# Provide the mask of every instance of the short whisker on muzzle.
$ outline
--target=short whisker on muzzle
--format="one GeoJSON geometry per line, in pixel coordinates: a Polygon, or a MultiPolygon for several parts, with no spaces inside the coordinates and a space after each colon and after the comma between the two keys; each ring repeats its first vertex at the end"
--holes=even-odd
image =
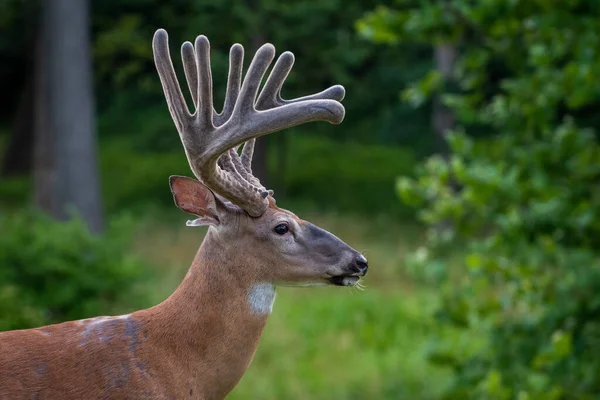
{"type": "Polygon", "coordinates": [[[358,281],[352,288],[356,290],[354,291],[363,291],[367,288],[366,287],[361,281],[358,281]]]}

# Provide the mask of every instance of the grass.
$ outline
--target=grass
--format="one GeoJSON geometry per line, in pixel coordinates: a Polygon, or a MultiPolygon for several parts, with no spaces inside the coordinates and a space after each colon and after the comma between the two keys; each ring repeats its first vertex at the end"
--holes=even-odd
{"type": "MultiPolygon", "coordinates": [[[[435,399],[449,379],[449,372],[426,362],[428,344],[435,334],[451,335],[453,332],[441,332],[430,316],[439,302],[435,289],[413,282],[403,263],[404,255],[420,243],[421,231],[413,226],[404,226],[388,218],[369,219],[332,214],[300,213],[303,217],[337,234],[354,247],[365,252],[372,267],[365,281],[366,290],[362,292],[336,287],[312,288],[279,288],[276,302],[255,357],[247,373],[229,398],[237,399],[435,399]]],[[[180,221],[174,227],[173,222],[146,221],[141,224],[136,252],[154,265],[159,278],[146,289],[153,293],[153,302],[159,302],[171,293],[183,277],[202,239],[204,230],[184,227],[185,214],[169,215],[163,217],[180,221]]]]}

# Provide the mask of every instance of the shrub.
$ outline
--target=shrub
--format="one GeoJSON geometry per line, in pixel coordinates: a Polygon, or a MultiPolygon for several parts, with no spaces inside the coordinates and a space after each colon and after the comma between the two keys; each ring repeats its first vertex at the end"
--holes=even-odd
{"type": "Polygon", "coordinates": [[[448,397],[472,398],[579,399],[600,392],[600,362],[594,355],[600,348],[600,291],[600,191],[597,182],[600,148],[591,134],[567,122],[524,146],[505,137],[476,146],[465,136],[458,134],[451,137],[452,161],[448,165],[439,157],[432,158],[422,169],[417,180],[400,180],[398,187],[406,202],[422,207],[421,218],[432,226],[429,244],[433,250],[431,257],[422,259],[424,268],[436,268],[446,256],[448,247],[455,247],[458,241],[464,243],[466,252],[464,260],[468,273],[458,280],[447,282],[444,289],[444,306],[438,313],[439,321],[487,335],[486,345],[477,352],[465,352],[463,347],[441,343],[432,354],[433,359],[452,365],[456,370],[456,382],[448,397]],[[450,178],[463,187],[461,191],[453,192],[447,184],[450,178]],[[440,231],[440,223],[445,223],[448,228],[440,231]]]}
{"type": "MultiPolygon", "coordinates": [[[[103,236],[93,236],[79,218],[68,222],[58,222],[38,212],[20,210],[0,217],[0,294],[0,330],[18,329],[109,313],[126,304],[133,305],[129,297],[134,283],[143,276],[141,264],[133,257],[127,254],[128,233],[127,222],[124,218],[113,222],[103,236]]],[[[143,303],[143,298],[136,297],[135,302],[143,303]]]]}

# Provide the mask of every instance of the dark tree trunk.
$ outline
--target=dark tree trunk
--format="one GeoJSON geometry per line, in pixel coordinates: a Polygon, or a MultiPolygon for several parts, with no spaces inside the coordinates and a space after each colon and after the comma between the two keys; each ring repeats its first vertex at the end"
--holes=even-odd
{"type": "Polygon", "coordinates": [[[49,123],[48,112],[48,91],[47,72],[45,66],[47,54],[47,49],[45,45],[45,25],[43,21],[36,46],[34,64],[34,76],[33,85],[34,89],[33,116],[34,145],[33,150],[33,179],[34,183],[33,194],[33,202],[36,207],[54,216],[59,214],[58,209],[55,182],[56,172],[54,146],[54,136],[49,123]]]}
{"type": "Polygon", "coordinates": [[[6,82],[5,88],[9,93],[12,87],[20,92],[18,99],[10,99],[10,96],[6,96],[5,102],[11,102],[17,100],[17,107],[14,113],[15,117],[12,123],[7,145],[0,167],[0,175],[7,176],[26,175],[31,172],[32,166],[34,136],[33,132],[34,86],[34,71],[35,45],[39,34],[38,25],[39,15],[37,1],[30,1],[17,5],[13,11],[19,15],[19,42],[25,50],[23,54],[23,59],[17,65],[22,70],[19,74],[7,76],[12,82],[6,82]],[[14,78],[18,78],[15,86],[14,78]],[[21,76],[25,77],[21,82],[21,76]],[[18,85],[22,85],[19,89],[18,85]]]}
{"type": "Polygon", "coordinates": [[[1,170],[3,176],[25,175],[31,171],[33,146],[33,122],[31,112],[34,108],[33,104],[34,100],[34,85],[32,79],[28,79],[24,87],[20,96],[16,115],[10,135],[9,142],[3,160],[3,164],[1,170]]]}
{"type": "Polygon", "coordinates": [[[101,212],[93,93],[89,17],[89,2],[84,0],[45,0],[43,14],[45,49],[44,65],[47,79],[46,114],[51,133],[54,137],[54,150],[56,177],[54,181],[58,206],[55,210],[60,219],[70,218],[70,210],[74,210],[85,220],[92,231],[99,232],[103,225],[101,212]]]}

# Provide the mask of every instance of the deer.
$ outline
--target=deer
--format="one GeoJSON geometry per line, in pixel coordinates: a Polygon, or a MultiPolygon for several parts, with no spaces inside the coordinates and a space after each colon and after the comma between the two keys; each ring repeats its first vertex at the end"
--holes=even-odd
{"type": "Polygon", "coordinates": [[[261,83],[275,56],[275,47],[268,43],[258,48],[242,80],[244,49],[239,43],[231,46],[225,100],[221,113],[214,110],[209,41],[205,36],[198,36],[194,43],[186,42],[180,47],[185,76],[195,108],[191,114],[184,98],[170,57],[167,32],[160,28],[153,37],[154,60],[169,110],[181,140],[187,160],[196,179],[182,176],[171,176],[169,182],[175,205],[196,218],[187,222],[187,226],[208,226],[205,236],[185,277],[173,293],[160,304],[122,316],[102,316],[23,330],[0,332],[0,399],[223,399],[231,392],[249,367],[272,309],[278,286],[356,286],[369,269],[367,259],[336,236],[277,206],[273,191],[267,190],[253,174],[251,166],[255,141],[258,137],[312,121],[342,122],[345,111],[341,103],[346,91],[338,84],[319,93],[290,100],[281,98],[282,86],[294,63],[293,53],[285,52],[279,56],[262,88],[261,83]]]}

